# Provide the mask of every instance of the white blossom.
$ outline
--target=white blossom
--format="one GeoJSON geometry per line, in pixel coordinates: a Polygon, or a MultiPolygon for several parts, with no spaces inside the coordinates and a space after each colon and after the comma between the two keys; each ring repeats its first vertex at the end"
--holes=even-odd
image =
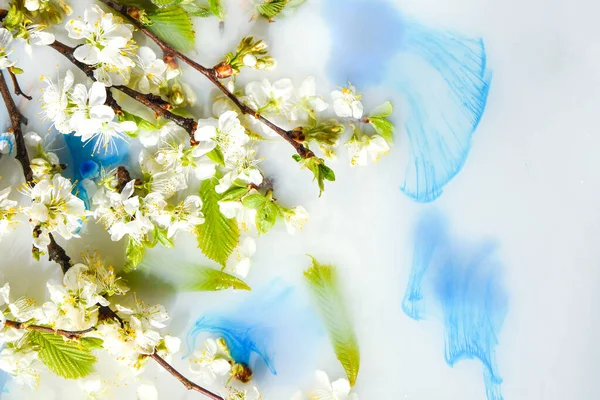
{"type": "Polygon", "coordinates": [[[156,57],[156,53],[150,48],[146,46],[143,46],[138,49],[136,64],[132,72],[133,77],[132,80],[135,80],[135,84],[134,88],[145,94],[150,93],[158,94],[158,90],[165,81],[165,75],[167,68],[167,66],[162,59],[156,57]]]}
{"type": "Polygon", "coordinates": [[[157,173],[151,176],[149,184],[150,186],[150,191],[161,193],[167,199],[172,197],[178,192],[187,188],[187,181],[185,176],[183,173],[171,170],[168,170],[163,172],[157,173]]]}
{"type": "Polygon", "coordinates": [[[298,230],[301,230],[306,222],[308,221],[309,215],[305,208],[301,206],[298,206],[288,210],[283,210],[283,214],[284,220],[288,233],[293,234],[298,230]]]}
{"type": "Polygon", "coordinates": [[[232,185],[237,184],[241,186],[252,185],[259,186],[263,181],[263,177],[261,171],[256,167],[261,160],[259,159],[255,159],[255,150],[247,148],[243,148],[235,156],[225,160],[226,167],[228,171],[219,181],[219,183],[215,189],[218,193],[223,193],[231,187],[232,185]]]}
{"type": "Polygon", "coordinates": [[[149,230],[153,229],[154,226],[148,217],[144,215],[141,209],[141,203],[138,196],[133,196],[135,188],[135,179],[126,184],[121,193],[104,188],[99,189],[93,198],[93,203],[96,207],[94,210],[94,216],[104,224],[105,228],[111,235],[112,241],[119,241],[123,236],[127,235],[136,242],[141,243],[144,239],[149,230]]]}
{"type": "Polygon", "coordinates": [[[51,44],[55,41],[55,36],[48,32],[42,31],[45,27],[42,25],[33,24],[27,26],[27,30],[28,36],[24,40],[24,49],[27,55],[31,58],[32,56],[32,45],[39,46],[45,46],[51,44]]]}
{"type": "Polygon", "coordinates": [[[37,352],[32,350],[27,350],[21,351],[14,348],[4,348],[0,353],[0,369],[12,375],[17,383],[21,385],[26,385],[36,390],[40,381],[40,370],[43,364],[39,360],[37,356],[37,352]]]}
{"type": "Polygon", "coordinates": [[[182,231],[193,232],[196,226],[201,224],[205,221],[201,210],[202,206],[202,202],[199,196],[192,195],[187,197],[170,210],[167,235],[168,238],[172,238],[178,231],[182,231]]]}
{"type": "Polygon", "coordinates": [[[51,80],[46,77],[41,77],[47,86],[43,89],[41,98],[42,102],[42,108],[45,114],[46,118],[52,120],[56,129],[62,133],[69,133],[71,130],[69,123],[70,114],[69,109],[69,103],[70,91],[74,82],[74,77],[71,71],[67,70],[65,77],[56,84],[51,80]]]}
{"type": "Polygon", "coordinates": [[[84,11],[83,21],[71,19],[65,26],[69,37],[73,39],[81,39],[86,40],[84,44],[76,48],[74,55],[77,60],[95,68],[94,73],[95,79],[109,86],[128,84],[131,69],[135,64],[132,58],[135,52],[135,46],[131,43],[133,29],[131,25],[123,23],[122,19],[110,13],[105,13],[98,5],[92,5],[84,11]]]}
{"type": "Polygon", "coordinates": [[[336,115],[343,118],[351,117],[357,119],[362,119],[364,108],[360,101],[361,97],[356,91],[355,87],[351,85],[348,86],[332,92],[331,96],[333,100],[333,108],[336,115]]]}
{"type": "Polygon", "coordinates": [[[8,68],[14,66],[16,63],[16,61],[13,61],[8,58],[13,51],[9,47],[13,39],[12,33],[5,28],[0,28],[0,70],[8,68]]]}
{"type": "Polygon", "coordinates": [[[213,118],[198,121],[198,126],[194,134],[194,139],[199,143],[194,148],[194,155],[199,157],[211,151],[218,146],[226,160],[237,155],[245,144],[250,140],[239,120],[237,112],[231,111],[225,111],[217,120],[213,118]]]}
{"type": "Polygon", "coordinates": [[[77,232],[81,228],[83,219],[87,216],[84,202],[72,193],[72,185],[69,180],[57,174],[52,177],[47,176],[39,182],[33,188],[29,187],[24,191],[32,200],[32,205],[24,209],[34,227],[39,228],[40,232],[34,232],[34,245],[41,250],[50,243],[48,233],[57,233],[67,240],[78,236],[77,232]]]}
{"type": "Polygon", "coordinates": [[[101,148],[107,151],[116,149],[114,139],[125,140],[125,136],[122,132],[134,131],[138,128],[133,121],[115,122],[115,111],[110,107],[105,105],[107,96],[106,92],[106,88],[101,82],[94,82],[88,92],[87,88],[82,84],[76,84],[70,97],[71,102],[74,104],[70,121],[69,126],[76,136],[80,136],[84,142],[97,138],[93,151],[98,152],[101,148]]]}
{"type": "Polygon", "coordinates": [[[106,307],[110,303],[100,294],[102,289],[97,285],[89,274],[89,270],[87,266],[83,264],[76,264],[69,269],[65,274],[62,285],[57,285],[47,284],[51,299],[58,307],[62,320],[59,325],[61,329],[81,330],[86,329],[95,324],[97,320],[97,303],[106,307]]]}
{"type": "Polygon", "coordinates": [[[211,384],[219,376],[224,376],[228,374],[231,369],[229,352],[224,340],[221,338],[217,340],[209,338],[205,342],[205,348],[201,351],[195,351],[190,358],[190,371],[199,375],[201,380],[206,384],[211,384]]]}
{"type": "Polygon", "coordinates": [[[325,372],[317,370],[316,375],[318,385],[318,389],[314,393],[312,398],[316,400],[359,400],[357,394],[351,392],[351,387],[347,379],[342,378],[330,383],[329,378],[325,372]]]}
{"type": "Polygon", "coordinates": [[[369,161],[376,162],[384,155],[388,153],[390,148],[388,144],[384,138],[377,134],[370,136],[361,133],[356,131],[351,138],[346,144],[351,165],[356,166],[362,166],[367,165],[369,161]]]}
{"type": "Polygon", "coordinates": [[[246,236],[245,238],[241,239],[238,246],[234,250],[227,261],[225,270],[230,273],[233,273],[243,278],[247,277],[250,268],[251,258],[256,251],[256,241],[250,236],[246,236]]]}
{"type": "Polygon", "coordinates": [[[7,199],[11,191],[10,187],[0,190],[0,240],[3,235],[7,233],[11,224],[17,214],[17,207],[18,203],[15,201],[7,199]]]}
{"type": "Polygon", "coordinates": [[[313,112],[321,112],[327,109],[329,106],[322,97],[316,95],[316,85],[314,77],[307,77],[302,83],[297,91],[298,102],[297,100],[296,108],[301,110],[313,112]]]}

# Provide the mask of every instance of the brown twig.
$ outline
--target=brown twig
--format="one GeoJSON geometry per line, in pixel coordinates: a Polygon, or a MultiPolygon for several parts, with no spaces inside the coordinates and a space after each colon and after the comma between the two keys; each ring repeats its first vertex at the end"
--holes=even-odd
{"type": "Polygon", "coordinates": [[[8,68],[8,71],[11,77],[14,89],[14,93],[17,95],[20,95],[24,97],[28,100],[32,100],[32,97],[24,93],[21,89],[16,76],[14,72],[13,72],[11,68],[8,68]]]}
{"type": "Polygon", "coordinates": [[[98,304],[99,306],[99,317],[101,320],[104,319],[111,319],[115,320],[119,323],[122,328],[124,327],[124,322],[122,318],[113,310],[109,307],[107,306],[103,306],[98,304]]]}
{"type": "Polygon", "coordinates": [[[33,180],[33,172],[31,168],[22,130],[21,124],[27,124],[27,119],[21,114],[12,97],[3,74],[0,70],[0,92],[5,103],[9,115],[17,149],[15,158],[20,162],[27,183],[31,183],[33,180]]]}
{"type": "Polygon", "coordinates": [[[161,366],[172,375],[176,378],[189,390],[193,390],[201,393],[210,398],[214,400],[224,400],[222,397],[196,384],[188,379],[180,373],[155,352],[148,357],[153,359],[161,366]]]}
{"type": "MultiPolygon", "coordinates": [[[[125,86],[113,86],[111,87],[126,94],[130,97],[153,110],[156,114],[172,121],[186,130],[192,138],[197,126],[196,122],[191,118],[186,118],[175,114],[170,111],[171,107],[169,103],[163,100],[158,96],[150,94],[143,94],[125,86]]],[[[82,63],[74,57],[74,50],[76,49],[69,46],[58,41],[49,45],[68,59],[77,67],[87,75],[90,79],[95,80],[92,67],[82,63]]],[[[123,111],[108,89],[106,104],[115,110],[115,113],[122,115],[123,111]]]]}
{"type": "Polygon", "coordinates": [[[57,334],[65,337],[69,339],[77,338],[85,334],[95,330],[96,328],[93,326],[84,330],[76,331],[68,331],[60,329],[56,329],[49,327],[34,325],[29,325],[25,323],[10,320],[6,320],[5,325],[16,329],[23,330],[33,330],[48,333],[57,334]]]}
{"type": "Polygon", "coordinates": [[[288,131],[278,126],[263,116],[258,112],[240,101],[238,97],[227,89],[220,81],[217,72],[215,68],[208,68],[201,65],[170,46],[149,30],[141,23],[139,19],[142,14],[141,10],[133,6],[127,6],[111,0],[103,0],[101,1],[123,15],[139,30],[147,36],[158,45],[165,54],[169,56],[175,56],[199,72],[212,82],[215,86],[237,106],[242,113],[252,115],[278,134],[295,148],[296,152],[303,158],[309,158],[314,157],[314,153],[302,144],[294,139],[292,131],[288,131]]]}
{"type": "Polygon", "coordinates": [[[66,252],[55,240],[52,234],[49,234],[50,242],[48,246],[48,255],[50,261],[54,261],[59,264],[64,275],[72,266],[70,257],[66,253],[66,252]]]}

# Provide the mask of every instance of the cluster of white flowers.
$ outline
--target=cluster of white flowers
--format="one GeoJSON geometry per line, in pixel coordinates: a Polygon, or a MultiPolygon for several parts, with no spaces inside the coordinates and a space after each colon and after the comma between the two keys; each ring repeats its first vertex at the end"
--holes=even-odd
{"type": "Polygon", "coordinates": [[[316,371],[317,389],[307,394],[300,392],[295,393],[290,400],[307,400],[311,399],[318,400],[359,400],[357,393],[351,393],[351,387],[349,381],[343,378],[337,380],[331,383],[327,374],[323,371],[316,371]]]}
{"type": "MultiPolygon", "coordinates": [[[[145,364],[146,356],[155,352],[169,361],[171,355],[179,350],[181,342],[178,338],[160,333],[169,318],[164,307],[160,305],[146,306],[133,296],[123,297],[123,303],[132,303],[133,307],[127,307],[115,302],[114,306],[122,319],[122,323],[112,319],[99,320],[100,308],[109,306],[114,296],[124,296],[129,293],[129,289],[111,267],[106,267],[97,255],[92,254],[85,257],[83,263],[74,265],[66,272],[62,284],[47,284],[50,300],[37,307],[33,300],[26,298],[20,298],[13,302],[10,301],[10,288],[7,282],[0,290],[0,307],[5,306],[5,310],[0,313],[0,338],[6,346],[0,353],[0,368],[16,377],[18,382],[37,387],[39,380],[39,373],[44,367],[40,360],[35,347],[24,345],[23,340],[26,330],[4,326],[8,317],[15,321],[69,331],[83,331],[93,327],[97,329],[88,332],[83,337],[102,339],[102,348],[130,367],[135,374],[142,371],[145,364]]],[[[98,391],[94,384],[85,385],[85,390],[98,391]]]]}
{"type": "Polygon", "coordinates": [[[31,205],[24,208],[24,212],[29,216],[29,220],[33,230],[34,238],[33,243],[38,249],[43,250],[50,244],[49,234],[56,233],[67,240],[78,236],[78,231],[82,228],[83,221],[87,214],[84,202],[72,193],[73,188],[71,182],[58,174],[52,176],[46,175],[32,187],[26,186],[23,192],[32,199],[31,205]]]}
{"type": "Polygon", "coordinates": [[[11,187],[8,187],[0,191],[0,241],[4,234],[8,233],[10,227],[18,213],[18,202],[8,199],[11,191],[11,187]]]}
{"type": "Polygon", "coordinates": [[[209,338],[205,340],[204,349],[195,351],[189,359],[189,370],[193,374],[205,385],[211,385],[218,381],[218,387],[225,388],[227,392],[226,398],[233,400],[260,400],[262,397],[257,387],[239,380],[232,383],[232,378],[240,371],[244,372],[244,366],[237,364],[232,357],[225,341],[223,338],[209,338]]]}
{"type": "Polygon", "coordinates": [[[47,78],[43,78],[47,85],[42,94],[42,107],[47,118],[53,122],[56,129],[63,134],[73,134],[85,142],[96,139],[93,151],[97,151],[101,149],[115,151],[115,139],[125,140],[124,132],[136,131],[137,126],[134,122],[128,121],[118,122],[113,109],[105,104],[107,97],[107,88],[101,82],[94,82],[89,89],[83,84],[74,84],[74,77],[71,71],[67,71],[64,79],[55,83],[47,78]]]}
{"type": "Polygon", "coordinates": [[[83,45],[77,47],[74,53],[75,58],[79,61],[93,67],[95,79],[109,86],[118,85],[123,85],[129,82],[131,71],[135,64],[134,59],[137,48],[132,40],[133,30],[133,25],[125,24],[121,18],[105,12],[97,5],[93,5],[84,11],[83,21],[72,19],[67,22],[66,29],[70,38],[85,41],[83,45]]]}

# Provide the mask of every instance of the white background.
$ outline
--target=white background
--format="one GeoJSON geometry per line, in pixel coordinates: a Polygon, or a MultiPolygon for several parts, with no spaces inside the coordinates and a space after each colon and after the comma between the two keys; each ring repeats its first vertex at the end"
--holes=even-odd
{"type": "MultiPolygon", "coordinates": [[[[496,350],[505,399],[526,400],[600,399],[597,374],[600,369],[600,326],[596,305],[600,303],[598,183],[599,173],[598,105],[600,101],[600,50],[597,2],[590,0],[563,1],[553,0],[404,0],[401,8],[424,22],[484,38],[494,76],[486,113],[474,138],[472,150],[464,168],[433,205],[448,215],[456,234],[469,238],[492,237],[500,242],[499,255],[505,265],[510,308],[496,350]]],[[[353,311],[363,359],[356,390],[362,399],[485,400],[481,364],[467,360],[450,369],[443,360],[443,328],[435,321],[416,322],[403,315],[400,305],[409,273],[411,254],[410,230],[419,211],[431,206],[415,204],[399,191],[407,158],[407,139],[401,131],[393,151],[377,165],[359,170],[348,167],[345,154],[333,165],[337,178],[320,199],[307,171],[298,171],[288,145],[281,143],[266,146],[263,169],[274,178],[277,198],[287,205],[303,204],[313,217],[302,232],[292,237],[280,226],[258,241],[258,251],[247,283],[255,287],[277,276],[301,284],[301,271],[308,266],[306,252],[340,267],[353,311]]],[[[324,69],[330,44],[326,24],[320,17],[319,0],[311,0],[298,14],[274,24],[248,23],[249,13],[237,0],[227,1],[230,14],[222,38],[215,19],[197,21],[198,51],[193,58],[211,66],[243,36],[250,31],[267,39],[280,63],[278,70],[264,77],[292,77],[297,84],[307,75],[315,75],[323,95],[331,90],[324,69]]],[[[60,279],[56,264],[28,261],[29,232],[25,226],[0,243],[3,272],[16,294],[40,295],[47,279],[60,279]]],[[[41,73],[56,77],[55,63],[62,75],[68,64],[50,49],[37,49],[33,62],[25,59],[19,65],[27,70],[21,86],[37,97],[31,103],[18,99],[34,130],[44,132],[47,127],[37,116],[41,73]]],[[[160,298],[171,310],[173,334],[183,335],[199,313],[217,303],[235,302],[235,294],[184,294],[174,298],[160,298]]],[[[81,399],[78,385],[44,377],[41,392],[33,393],[9,384],[10,398],[81,399]]],[[[157,379],[160,398],[183,399],[202,397],[185,391],[178,382],[151,366],[143,376],[157,379]]],[[[268,399],[287,399],[296,388],[309,388],[312,376],[298,377],[298,385],[263,387],[268,399]]],[[[80,242],[69,243],[69,252],[76,256],[87,242],[103,250],[111,241],[98,229],[90,228],[90,234],[80,242]]],[[[202,260],[192,237],[178,238],[179,258],[202,260]]],[[[344,373],[328,352],[314,368],[324,369],[337,378],[344,373]]],[[[135,385],[127,380],[111,388],[114,398],[132,399],[135,385]]],[[[201,102],[213,90],[191,71],[185,77],[198,89],[201,102]]],[[[367,108],[386,98],[385,88],[365,92],[367,108]]],[[[99,372],[112,387],[115,381],[112,362],[102,360],[99,372]]],[[[0,165],[3,188],[11,178],[6,159],[0,165]]],[[[120,249],[106,256],[118,264],[120,249]]],[[[204,107],[195,115],[208,116],[210,108],[204,107]]],[[[3,110],[2,118],[4,130],[9,126],[3,110]]],[[[78,10],[88,1],[76,1],[78,10]]],[[[175,362],[184,371],[185,361],[175,362]]]]}

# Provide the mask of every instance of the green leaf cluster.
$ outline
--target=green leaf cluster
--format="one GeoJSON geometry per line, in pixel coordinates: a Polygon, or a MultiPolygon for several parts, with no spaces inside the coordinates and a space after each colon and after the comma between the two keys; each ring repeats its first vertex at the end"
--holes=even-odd
{"type": "Polygon", "coordinates": [[[305,279],[315,300],[317,307],[327,331],[337,357],[346,373],[351,386],[355,384],[360,369],[360,353],[358,343],[348,309],[342,295],[336,268],[332,266],[319,264],[316,259],[311,256],[312,266],[304,272],[305,279]]]}
{"type": "Polygon", "coordinates": [[[304,159],[297,154],[294,154],[293,157],[294,160],[301,164],[301,166],[308,169],[313,173],[314,179],[318,184],[320,190],[319,197],[321,196],[323,191],[325,190],[324,183],[326,180],[331,182],[335,181],[335,174],[332,169],[325,165],[325,161],[321,158],[316,157],[312,157],[304,159]]]}
{"type": "Polygon", "coordinates": [[[231,52],[227,53],[225,57],[224,63],[232,68],[233,75],[237,75],[245,65],[244,61],[244,57],[248,55],[252,56],[256,58],[256,64],[251,68],[262,70],[271,68],[275,65],[275,61],[272,56],[268,56],[268,45],[261,40],[258,40],[251,36],[247,36],[242,39],[238,45],[235,53],[231,52]]]}
{"type": "Polygon", "coordinates": [[[281,208],[273,198],[272,196],[272,192],[269,191],[266,196],[260,193],[252,194],[243,198],[242,204],[247,208],[256,209],[256,224],[259,235],[263,235],[270,231],[275,224],[278,217],[283,215],[281,208]]]}
{"type": "Polygon", "coordinates": [[[37,331],[29,331],[26,336],[25,340],[28,345],[33,345],[38,352],[39,359],[53,372],[57,375],[67,379],[77,379],[82,378],[90,374],[97,359],[90,351],[102,346],[102,340],[94,338],[84,338],[80,340],[69,340],[60,335],[56,334],[37,331]]]}
{"type": "Polygon", "coordinates": [[[202,210],[205,220],[203,224],[197,226],[197,237],[199,247],[205,256],[224,266],[227,260],[237,245],[240,235],[238,226],[236,220],[226,218],[221,212],[218,202],[223,200],[224,197],[216,192],[215,188],[218,183],[217,178],[213,177],[202,182],[200,188],[200,196],[203,202],[202,210]]]}
{"type": "Polygon", "coordinates": [[[242,280],[225,272],[216,269],[205,267],[199,267],[195,269],[192,277],[190,277],[191,283],[186,283],[183,288],[184,290],[193,291],[219,291],[228,289],[243,290],[251,290],[251,288],[242,280]]]}
{"type": "Polygon", "coordinates": [[[387,142],[392,143],[393,139],[393,135],[395,132],[395,127],[392,123],[387,117],[388,117],[392,114],[393,110],[392,104],[388,101],[383,104],[379,106],[368,115],[367,118],[368,123],[373,127],[377,134],[383,137],[387,142]]]}
{"type": "Polygon", "coordinates": [[[305,0],[264,0],[263,3],[255,5],[255,9],[257,13],[272,22],[274,18],[280,16],[285,16],[289,15],[295,11],[299,7],[307,1],[305,0]]]}

